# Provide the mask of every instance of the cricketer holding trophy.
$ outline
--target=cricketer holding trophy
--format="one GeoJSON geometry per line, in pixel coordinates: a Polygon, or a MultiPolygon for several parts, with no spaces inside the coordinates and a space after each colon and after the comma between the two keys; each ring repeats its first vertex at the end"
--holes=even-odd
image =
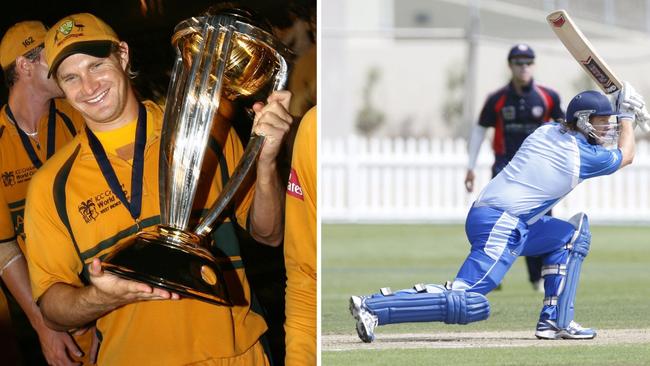
{"type": "Polygon", "coordinates": [[[76,14],[63,18],[48,31],[45,46],[50,71],[71,104],[85,116],[87,128],[39,171],[30,187],[25,226],[33,293],[51,327],[67,331],[96,321],[100,345],[97,360],[99,365],[150,364],[176,365],[193,363],[263,365],[270,364],[260,338],[267,328],[252,299],[235,232],[236,225],[248,229],[255,239],[273,245],[281,242],[284,185],[279,182],[274,162],[292,120],[287,108],[291,94],[274,90],[283,87],[287,69],[282,46],[245,11],[226,9],[217,14],[189,19],[177,25],[172,41],[178,53],[172,77],[164,117],[161,108],[149,101],[139,102],[130,83],[129,48],[107,24],[90,14],[76,14]],[[228,118],[227,108],[237,97],[261,94],[268,95],[264,103],[254,103],[253,135],[245,151],[228,118]],[[255,180],[238,188],[250,166],[255,166],[255,180]],[[104,271],[102,260],[109,259],[104,271]]]}

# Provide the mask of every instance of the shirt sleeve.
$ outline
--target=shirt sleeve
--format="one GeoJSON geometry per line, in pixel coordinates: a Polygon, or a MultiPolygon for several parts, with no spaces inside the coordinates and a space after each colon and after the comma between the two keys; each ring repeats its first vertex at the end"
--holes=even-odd
{"type": "Polygon", "coordinates": [[[44,179],[39,179],[39,172],[32,179],[28,191],[25,214],[26,255],[30,277],[33,296],[37,301],[53,284],[60,282],[79,287],[83,286],[79,276],[83,265],[74,248],[74,244],[71,239],[67,230],[59,218],[51,195],[52,189],[52,180],[44,179]]]}
{"type": "Polygon", "coordinates": [[[614,172],[619,169],[622,161],[622,153],[620,149],[608,150],[599,145],[591,145],[585,142],[579,144],[580,156],[580,179],[587,179],[599,176],[612,174],[614,172]]]}
{"type": "Polygon", "coordinates": [[[497,117],[495,109],[495,95],[493,94],[488,97],[481,111],[478,124],[484,127],[493,127],[496,125],[497,117]]]}
{"type": "Polygon", "coordinates": [[[479,152],[488,128],[478,125],[473,128],[471,136],[468,145],[468,170],[474,170],[479,153],[479,152]]]}

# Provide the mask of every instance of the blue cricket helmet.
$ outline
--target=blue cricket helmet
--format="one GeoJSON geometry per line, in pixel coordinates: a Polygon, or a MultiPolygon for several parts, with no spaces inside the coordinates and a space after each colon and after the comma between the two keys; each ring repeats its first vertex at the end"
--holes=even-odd
{"type": "Polygon", "coordinates": [[[592,144],[607,145],[615,143],[618,138],[618,126],[617,122],[610,119],[604,123],[601,121],[595,125],[590,122],[590,116],[617,116],[618,114],[613,108],[608,98],[600,92],[594,91],[584,91],[575,96],[570,102],[567,108],[566,118],[567,123],[575,123],[575,127],[587,137],[588,142],[592,144]]]}
{"type": "Polygon", "coordinates": [[[575,122],[578,116],[576,114],[577,112],[590,111],[589,116],[593,115],[598,116],[606,116],[617,115],[616,111],[613,108],[608,98],[600,92],[589,90],[590,91],[585,91],[578,94],[571,100],[567,108],[566,116],[567,122],[575,122]]]}

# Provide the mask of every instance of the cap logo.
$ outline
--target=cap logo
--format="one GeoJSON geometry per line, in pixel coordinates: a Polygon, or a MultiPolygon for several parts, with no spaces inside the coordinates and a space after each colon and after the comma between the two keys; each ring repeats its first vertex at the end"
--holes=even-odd
{"type": "Polygon", "coordinates": [[[58,32],[62,33],[64,36],[69,34],[72,30],[72,28],[74,25],[74,21],[72,20],[67,20],[60,25],[58,29],[58,32]]]}
{"type": "MultiPolygon", "coordinates": [[[[70,37],[74,27],[77,27],[77,32],[82,32],[85,25],[78,23],[72,19],[70,19],[65,21],[57,28],[56,33],[54,39],[55,44],[59,45],[58,38],[60,33],[63,37],[62,42],[69,37],[70,37]]],[[[80,35],[75,35],[78,36],[80,35]]]]}
{"type": "Polygon", "coordinates": [[[27,47],[35,42],[32,36],[27,37],[22,43],[25,48],[27,48],[27,47]]]}

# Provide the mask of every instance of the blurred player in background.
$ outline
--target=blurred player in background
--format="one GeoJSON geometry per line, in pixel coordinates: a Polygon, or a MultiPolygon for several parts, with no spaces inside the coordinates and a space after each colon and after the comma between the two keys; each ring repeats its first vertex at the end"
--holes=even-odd
{"type": "Polygon", "coordinates": [[[316,1],[294,1],[289,3],[288,11],[276,13],[271,18],[275,21],[274,34],[294,52],[295,59],[291,69],[287,88],[292,92],[292,99],[289,111],[295,117],[300,120],[306,112],[316,104],[317,89],[316,70],[316,57],[317,53],[316,38],[316,1]]]}
{"type": "MultiPolygon", "coordinates": [[[[474,170],[480,148],[488,128],[494,128],[494,134],[493,147],[495,159],[492,169],[493,178],[509,163],[525,139],[541,125],[552,120],[557,121],[564,118],[564,113],[560,106],[560,98],[554,90],[536,83],[533,79],[535,56],[533,49],[525,44],[517,44],[512,47],[508,54],[508,64],[512,75],[511,80],[507,85],[489,95],[482,109],[478,123],[473,129],[469,144],[469,160],[465,183],[468,192],[473,192],[475,176],[474,170]]],[[[540,257],[527,256],[526,261],[529,274],[529,280],[537,291],[544,292],[541,274],[542,261],[540,257]]]]}
{"type": "Polygon", "coordinates": [[[616,112],[605,95],[594,91],[582,92],[572,99],[567,109],[568,120],[563,123],[550,123],[538,128],[524,142],[512,160],[481,192],[468,214],[466,221],[466,233],[472,249],[453,282],[447,282],[444,286],[419,284],[410,289],[393,292],[388,288],[381,289],[380,293],[369,296],[351,296],[350,311],[355,318],[358,335],[365,343],[374,340],[374,328],[378,325],[409,322],[443,321],[449,324],[465,324],[486,319],[491,311],[486,295],[499,284],[517,257],[523,255],[542,256],[545,296],[535,334],[539,339],[593,339],[597,333],[592,329],[582,327],[574,321],[574,302],[582,263],[589,251],[591,236],[587,216],[581,212],[566,221],[544,215],[583,180],[612,173],[631,163],[635,154],[633,123],[647,125],[650,118],[642,98],[629,84],[625,84],[618,96],[616,112]],[[618,138],[617,148],[609,149],[605,145],[614,144],[618,138]],[[618,114],[618,123],[614,118],[618,114]]]}
{"type": "Polygon", "coordinates": [[[312,107],[305,115],[300,124],[294,144],[294,151],[286,194],[285,247],[284,252],[287,277],[286,296],[286,320],[285,324],[286,338],[286,366],[303,366],[316,365],[316,351],[317,265],[317,143],[316,107],[312,107]]]}
{"type": "MultiPolygon", "coordinates": [[[[63,93],[53,79],[48,79],[43,47],[46,29],[40,21],[24,21],[11,26],[4,35],[0,44],[0,60],[9,94],[8,102],[0,113],[0,166],[4,183],[0,187],[0,277],[23,311],[12,311],[12,325],[16,331],[22,353],[22,363],[31,364],[73,364],[70,355],[82,353],[68,333],[53,330],[45,325],[40,310],[32,298],[26,261],[23,255],[24,249],[23,214],[27,189],[32,177],[45,161],[77,134],[84,122],[83,117],[62,98],[63,93]]],[[[11,351],[3,351],[3,362],[14,364],[11,351]]],[[[11,341],[2,342],[1,349],[11,346],[11,341]]],[[[6,326],[2,323],[1,328],[0,333],[4,333],[6,326]]],[[[0,318],[6,319],[8,315],[2,314],[0,318]]]]}

